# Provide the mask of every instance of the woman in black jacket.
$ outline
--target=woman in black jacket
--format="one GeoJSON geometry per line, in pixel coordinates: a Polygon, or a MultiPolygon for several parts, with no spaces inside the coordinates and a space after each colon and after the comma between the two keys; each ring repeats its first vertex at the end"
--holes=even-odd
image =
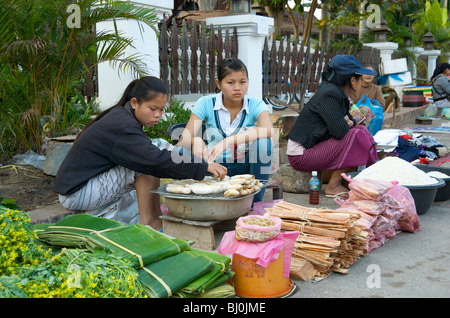
{"type": "Polygon", "coordinates": [[[67,210],[88,211],[98,210],[109,205],[120,197],[135,189],[139,208],[139,223],[149,225],[158,230],[161,228],[159,195],[148,192],[159,187],[159,178],[192,179],[202,180],[208,170],[214,177],[223,179],[227,171],[222,165],[199,158],[190,157],[189,160],[182,161],[168,150],[158,148],[144,132],[143,126],[151,127],[157,124],[163,114],[168,97],[168,92],[162,81],[155,77],[148,76],[131,82],[126,89],[117,105],[102,112],[79,134],[57,173],[54,184],[54,191],[59,194],[60,201],[67,210]]]}
{"type": "Polygon", "coordinates": [[[329,197],[338,197],[347,198],[348,190],[341,184],[342,180],[341,174],[355,167],[374,164],[378,158],[374,140],[371,134],[364,126],[360,125],[354,120],[349,111],[352,102],[349,96],[357,92],[361,84],[361,75],[374,75],[375,71],[363,67],[355,57],[348,55],[337,55],[330,62],[327,69],[322,75],[325,84],[304,107],[288,135],[289,139],[287,153],[290,164],[295,169],[301,171],[322,171],[333,170],[331,178],[325,189],[325,195],[329,197]]]}

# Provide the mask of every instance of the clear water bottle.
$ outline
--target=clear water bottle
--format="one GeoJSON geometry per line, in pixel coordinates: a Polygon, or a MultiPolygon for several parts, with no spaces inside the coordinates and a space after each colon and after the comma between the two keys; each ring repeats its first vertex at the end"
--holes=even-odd
{"type": "Polygon", "coordinates": [[[320,181],[319,180],[317,176],[317,171],[313,171],[312,173],[312,177],[309,182],[309,204],[311,205],[315,205],[319,204],[320,181]]]}

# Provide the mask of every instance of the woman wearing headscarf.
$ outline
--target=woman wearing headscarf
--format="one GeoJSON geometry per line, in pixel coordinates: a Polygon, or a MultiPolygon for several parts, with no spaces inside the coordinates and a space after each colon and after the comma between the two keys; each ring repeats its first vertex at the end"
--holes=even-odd
{"type": "Polygon", "coordinates": [[[375,71],[362,67],[360,63],[355,57],[348,55],[336,55],[330,62],[326,70],[322,75],[325,84],[304,107],[288,135],[287,155],[290,163],[293,168],[300,171],[324,171],[333,170],[330,180],[325,189],[325,196],[330,197],[336,197],[347,198],[348,190],[342,184],[342,178],[341,174],[347,172],[352,168],[360,166],[368,166],[376,162],[378,158],[374,140],[367,128],[357,123],[350,114],[350,96],[360,89],[362,75],[375,75],[375,71]]]}

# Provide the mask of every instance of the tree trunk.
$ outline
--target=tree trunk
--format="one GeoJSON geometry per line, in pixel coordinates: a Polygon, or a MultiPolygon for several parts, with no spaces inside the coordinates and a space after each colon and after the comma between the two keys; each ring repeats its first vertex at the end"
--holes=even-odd
{"type": "MultiPolygon", "coordinates": [[[[327,22],[320,31],[319,40],[321,48],[322,47],[329,47],[330,43],[330,29],[327,25],[327,22]]],[[[324,20],[329,20],[330,15],[327,9],[323,6],[322,7],[321,15],[322,13],[321,19],[324,20]]],[[[326,1],[322,1],[322,3],[324,2],[326,1]]]]}
{"type": "Polygon", "coordinates": [[[287,7],[290,19],[294,29],[294,41],[297,42],[299,38],[299,35],[298,26],[296,22],[291,9],[288,4],[288,6],[287,7]]]}
{"type": "MultiPolygon", "coordinates": [[[[366,31],[368,29],[367,24],[367,19],[363,17],[361,17],[359,23],[359,39],[361,39],[363,35],[366,31]]],[[[365,8],[364,7],[365,3],[363,3],[360,5],[359,12],[361,14],[363,13],[365,8]]]]}
{"type": "Polygon", "coordinates": [[[311,6],[309,11],[308,16],[304,30],[303,37],[303,38],[305,45],[307,45],[310,39],[312,28],[314,18],[314,14],[317,7],[317,0],[313,0],[311,3],[311,6]]]}
{"type": "Polygon", "coordinates": [[[264,5],[265,11],[267,12],[268,16],[274,18],[274,30],[271,35],[271,40],[273,40],[277,35],[281,34],[282,26],[284,11],[284,7],[279,8],[268,5],[264,5]]]}
{"type": "Polygon", "coordinates": [[[197,3],[199,7],[199,11],[209,11],[214,10],[214,8],[217,2],[217,0],[196,0],[197,3]]]}

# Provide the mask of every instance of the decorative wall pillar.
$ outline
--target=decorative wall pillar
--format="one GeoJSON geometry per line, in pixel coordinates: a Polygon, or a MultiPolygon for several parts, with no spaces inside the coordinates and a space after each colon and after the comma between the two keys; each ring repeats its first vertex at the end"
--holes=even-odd
{"type": "Polygon", "coordinates": [[[365,43],[364,45],[376,48],[380,50],[380,57],[382,62],[389,61],[392,59],[392,55],[398,48],[398,43],[390,42],[374,42],[372,43],[365,43]]]}
{"type": "Polygon", "coordinates": [[[424,50],[422,54],[422,55],[427,57],[427,78],[430,79],[433,73],[436,68],[437,64],[437,60],[440,55],[441,55],[441,51],[439,50],[424,50]]]}
{"type": "Polygon", "coordinates": [[[262,65],[262,54],[265,37],[269,35],[274,24],[273,18],[266,17],[253,14],[245,14],[241,15],[231,15],[219,17],[206,18],[206,26],[213,25],[216,29],[220,26],[223,30],[228,27],[231,31],[236,27],[238,39],[238,57],[247,67],[249,75],[249,88],[247,94],[253,97],[262,99],[262,76],[263,72],[262,65]]]}
{"type": "MultiPolygon", "coordinates": [[[[412,52],[415,56],[416,60],[424,52],[424,48],[420,47],[412,47],[407,49],[412,52]]],[[[411,76],[413,79],[413,83],[415,86],[416,82],[415,78],[417,78],[417,69],[416,62],[415,64],[414,61],[411,63],[411,67],[412,67],[410,71],[411,72],[411,76]]]]}

